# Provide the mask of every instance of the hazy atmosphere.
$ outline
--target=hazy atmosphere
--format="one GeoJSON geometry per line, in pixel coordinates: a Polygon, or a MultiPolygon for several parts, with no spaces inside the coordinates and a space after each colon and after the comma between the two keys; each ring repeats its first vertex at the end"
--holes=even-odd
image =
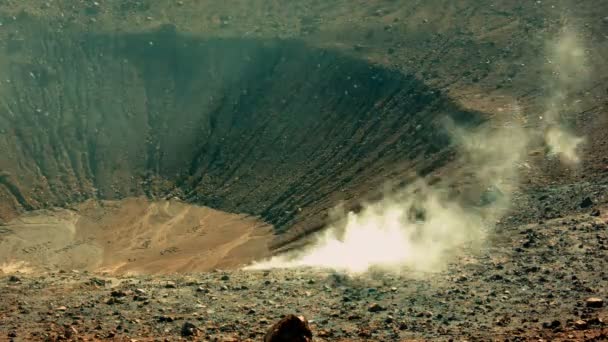
{"type": "Polygon", "coordinates": [[[608,2],[603,1],[339,0],[321,1],[5,0],[0,6],[0,341],[403,341],[602,341],[608,339],[608,122],[608,2]]]}

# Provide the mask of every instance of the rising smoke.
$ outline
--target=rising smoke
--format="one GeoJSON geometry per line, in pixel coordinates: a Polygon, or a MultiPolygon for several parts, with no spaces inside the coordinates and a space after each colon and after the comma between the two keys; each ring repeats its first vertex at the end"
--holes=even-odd
{"type": "Polygon", "coordinates": [[[572,165],[577,165],[580,161],[578,152],[580,147],[584,142],[584,138],[575,135],[568,127],[568,122],[573,114],[580,111],[577,100],[572,99],[572,94],[580,91],[584,88],[590,77],[590,67],[585,54],[585,47],[579,34],[570,27],[564,27],[557,38],[547,43],[547,66],[545,82],[550,94],[545,105],[546,110],[543,116],[543,123],[545,135],[545,141],[550,155],[558,157],[562,162],[572,165]]]}
{"type": "MultiPolygon", "coordinates": [[[[448,186],[429,183],[421,179],[394,194],[388,195],[381,201],[369,204],[359,213],[348,213],[343,220],[333,225],[316,237],[309,247],[250,265],[245,269],[259,269],[305,267],[318,267],[358,274],[377,268],[397,272],[404,269],[423,271],[433,271],[441,269],[457,252],[459,247],[481,245],[487,235],[509,207],[512,194],[519,184],[518,174],[526,156],[530,135],[516,122],[508,126],[497,128],[484,127],[473,130],[460,128],[450,123],[446,126],[459,152],[461,169],[450,176],[457,182],[467,179],[469,186],[480,189],[478,200],[474,205],[453,194],[448,186]]],[[[568,116],[576,110],[576,103],[571,101],[569,95],[582,88],[589,71],[585,60],[584,47],[573,29],[564,29],[555,40],[547,43],[547,75],[545,83],[549,90],[541,125],[549,155],[558,157],[567,164],[575,164],[579,162],[578,150],[584,139],[575,135],[568,128],[568,116]]],[[[513,116],[522,116],[516,103],[512,107],[513,116]]]]}
{"type": "Polygon", "coordinates": [[[526,136],[521,128],[513,127],[497,130],[480,129],[474,132],[448,125],[462,156],[461,163],[465,165],[466,172],[472,176],[471,182],[484,190],[477,206],[466,206],[454,198],[452,191],[445,185],[430,185],[421,179],[394,194],[387,196],[381,201],[367,205],[360,213],[348,213],[345,219],[326,230],[306,249],[293,253],[279,256],[251,265],[246,269],[290,268],[306,266],[328,268],[354,274],[366,272],[371,269],[380,269],[397,272],[405,268],[420,271],[431,271],[440,269],[459,247],[468,244],[480,244],[489,230],[507,207],[511,193],[517,182],[517,166],[525,154],[527,142],[526,136]]]}

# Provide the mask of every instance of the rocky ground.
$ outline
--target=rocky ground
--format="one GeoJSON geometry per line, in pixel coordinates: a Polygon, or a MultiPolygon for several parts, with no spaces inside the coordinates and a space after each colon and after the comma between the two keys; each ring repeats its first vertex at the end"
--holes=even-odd
{"type": "MultiPolygon", "coordinates": [[[[452,162],[452,151],[436,126],[440,118],[449,114],[475,124],[481,117],[495,126],[523,125],[534,140],[517,169],[522,192],[512,198],[513,210],[501,220],[481,251],[467,248],[443,270],[432,274],[375,272],[357,277],[316,269],[254,271],[226,270],[204,273],[195,268],[174,268],[176,275],[118,275],[69,268],[32,272],[18,264],[2,265],[16,255],[4,248],[0,262],[0,341],[77,340],[157,341],[169,340],[260,341],[273,324],[290,313],[308,318],[315,341],[487,340],[600,341],[608,339],[608,214],[607,103],[608,1],[430,1],[352,0],[283,2],[266,0],[234,2],[154,0],[53,1],[7,0],[0,5],[0,241],[12,228],[5,226],[24,213],[56,207],[69,209],[84,201],[143,196],[159,200],[176,197],[227,212],[258,216],[275,227],[280,245],[326,225],[329,211],[342,202],[355,209],[389,180],[406,183],[411,176],[446,177],[463,165],[452,162]],[[565,167],[545,153],[543,115],[559,107],[569,127],[585,139],[578,166],[565,167]],[[576,32],[589,69],[582,82],[558,82],[572,65],[558,62],[546,48],[566,26],[576,32]]],[[[148,233],[152,225],[139,225],[125,214],[123,231],[148,233]]],[[[457,177],[456,190],[476,181],[457,177]]],[[[136,241],[114,234],[121,244],[136,241]]],[[[188,234],[181,240],[196,243],[188,234]]]]}
{"type": "MultiPolygon", "coordinates": [[[[474,253],[465,250],[461,256],[442,271],[430,274],[405,272],[398,275],[376,272],[361,276],[348,276],[334,272],[310,269],[257,271],[223,270],[199,274],[155,276],[117,276],[65,270],[47,274],[12,274],[1,278],[0,300],[0,339],[19,341],[42,340],[106,340],[129,341],[168,340],[259,341],[274,322],[289,314],[302,315],[308,319],[316,341],[487,340],[601,341],[608,339],[608,273],[605,266],[608,259],[608,210],[600,201],[603,197],[583,198],[570,214],[548,219],[530,216],[532,223],[507,223],[500,225],[485,249],[474,253]]],[[[553,207],[560,209],[559,200],[553,200],[553,207]]],[[[546,202],[559,196],[540,197],[546,202]]]]}

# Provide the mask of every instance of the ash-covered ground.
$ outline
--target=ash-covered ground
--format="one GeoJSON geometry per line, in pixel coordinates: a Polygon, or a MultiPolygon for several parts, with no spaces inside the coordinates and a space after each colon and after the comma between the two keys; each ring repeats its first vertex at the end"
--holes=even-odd
{"type": "MultiPolygon", "coordinates": [[[[519,212],[535,222],[524,224],[501,223],[487,248],[470,254],[465,247],[462,255],[441,271],[430,273],[404,271],[400,274],[372,271],[355,277],[340,272],[307,268],[259,271],[219,270],[205,273],[153,276],[117,276],[67,270],[43,274],[15,274],[2,277],[0,313],[2,338],[18,341],[43,340],[78,340],[159,341],[196,340],[227,341],[260,341],[272,324],[288,314],[303,315],[308,319],[316,341],[362,341],[455,340],[486,341],[490,340],[529,341],[602,341],[607,339],[608,253],[608,212],[602,195],[582,199],[577,212],[551,219],[534,217],[534,210],[519,212]]],[[[559,199],[554,195],[543,200],[559,208],[559,199]]],[[[605,188],[598,188],[598,194],[605,194],[605,188]]],[[[515,222],[523,218],[512,216],[515,222]]]]}
{"type": "Polygon", "coordinates": [[[273,324],[290,313],[308,318],[315,341],[485,340],[601,341],[607,338],[608,261],[608,64],[608,1],[404,1],[192,1],[154,0],[54,1],[10,0],[0,1],[0,341],[79,340],[151,341],[177,340],[260,341],[273,324]],[[327,243],[354,241],[336,263],[330,257],[282,262],[302,251],[327,252],[327,243]],[[344,266],[355,257],[364,272],[350,274],[348,269],[305,266],[344,266]],[[244,270],[254,260],[258,266],[303,266],[289,269],[244,270]],[[399,271],[375,269],[377,261],[396,263],[399,271]],[[315,240],[317,230],[336,234],[338,238],[315,240]],[[371,233],[353,241],[353,232],[372,227],[371,233]],[[409,256],[392,237],[414,251],[409,256]],[[381,258],[384,244],[389,258],[381,258]]]}

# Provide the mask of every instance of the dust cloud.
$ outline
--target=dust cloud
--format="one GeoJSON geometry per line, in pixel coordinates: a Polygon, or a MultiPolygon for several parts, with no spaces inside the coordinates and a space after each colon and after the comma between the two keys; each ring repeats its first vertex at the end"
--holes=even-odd
{"type": "MultiPolygon", "coordinates": [[[[358,275],[376,269],[398,272],[405,269],[427,272],[441,270],[463,246],[478,247],[483,245],[487,236],[509,207],[512,195],[519,185],[519,169],[524,165],[532,135],[516,122],[500,127],[462,128],[448,122],[446,126],[459,153],[461,169],[449,175],[450,180],[439,185],[420,179],[395,194],[388,195],[381,201],[365,205],[360,213],[347,213],[343,219],[315,237],[313,242],[301,250],[280,255],[246,266],[249,270],[277,268],[321,267],[358,275]],[[453,189],[444,184],[458,184],[466,179],[468,188],[477,189],[477,203],[465,200],[463,196],[453,196],[453,189]]],[[[572,165],[581,161],[577,151],[584,140],[568,129],[568,116],[576,110],[576,104],[569,96],[582,88],[590,71],[585,60],[585,48],[574,30],[564,28],[554,41],[547,43],[546,57],[547,77],[543,81],[549,91],[544,103],[541,127],[549,156],[557,156],[562,162],[572,165]]],[[[511,110],[514,117],[525,115],[515,102],[511,110]]]]}
{"type": "Polygon", "coordinates": [[[556,39],[551,41],[547,45],[547,66],[545,82],[550,94],[545,105],[546,110],[542,118],[545,135],[545,142],[548,148],[549,155],[557,157],[566,164],[575,165],[580,162],[579,151],[580,146],[584,143],[585,139],[574,134],[568,127],[568,121],[572,118],[572,114],[580,111],[577,101],[570,96],[575,93],[583,90],[589,78],[591,71],[585,53],[585,45],[577,32],[569,27],[564,27],[556,39]]]}
{"type": "Polygon", "coordinates": [[[297,252],[278,256],[250,265],[245,269],[257,269],[307,267],[327,268],[353,274],[360,274],[373,269],[398,272],[404,269],[427,272],[441,269],[462,245],[480,246],[495,222],[508,207],[511,193],[517,183],[517,164],[524,158],[527,144],[527,136],[521,128],[513,127],[496,130],[483,128],[473,132],[447,124],[455,142],[461,152],[462,160],[468,173],[472,174],[472,184],[481,189],[478,204],[468,205],[456,198],[448,186],[432,184],[420,179],[395,194],[388,195],[381,201],[369,204],[359,213],[348,212],[344,220],[323,231],[309,247],[297,252]]]}

